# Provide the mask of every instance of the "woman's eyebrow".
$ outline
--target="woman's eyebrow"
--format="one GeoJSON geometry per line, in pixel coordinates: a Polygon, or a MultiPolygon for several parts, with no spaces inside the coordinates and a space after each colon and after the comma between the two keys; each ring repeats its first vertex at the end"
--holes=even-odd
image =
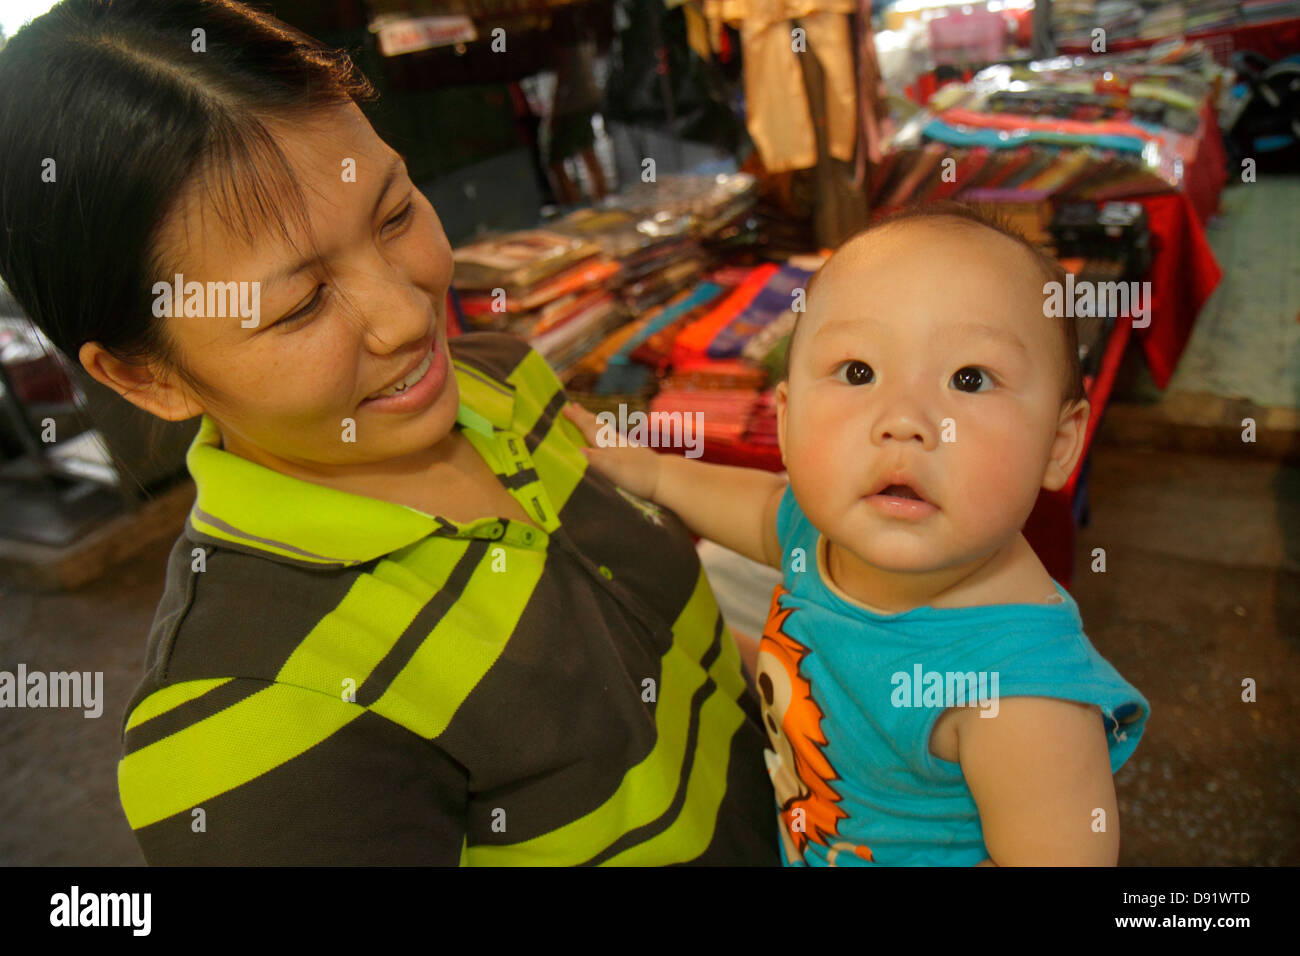
{"type": "MultiPolygon", "coordinates": [[[[404,156],[395,153],[385,172],[371,212],[372,218],[379,210],[384,198],[400,174],[405,171],[406,166],[404,156]]],[[[261,281],[262,288],[286,280],[305,270],[321,263],[325,257],[316,254],[276,271],[261,281]]]]}

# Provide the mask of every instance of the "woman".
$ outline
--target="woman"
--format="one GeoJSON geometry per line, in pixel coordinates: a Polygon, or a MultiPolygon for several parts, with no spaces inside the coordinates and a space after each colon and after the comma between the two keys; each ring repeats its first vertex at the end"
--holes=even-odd
{"type": "Polygon", "coordinates": [[[538,355],[513,337],[483,334],[446,339],[445,301],[454,263],[437,215],[356,105],[373,93],[349,62],[268,16],[224,0],[68,0],[22,30],[0,54],[0,273],[38,327],[90,374],[162,420],[203,419],[186,459],[198,497],[171,555],[141,684],[126,709],[119,789],[126,816],[149,863],[626,864],[778,863],[773,799],[763,764],[761,727],[736,652],[682,524],[587,470],[559,382],[538,355]]]}

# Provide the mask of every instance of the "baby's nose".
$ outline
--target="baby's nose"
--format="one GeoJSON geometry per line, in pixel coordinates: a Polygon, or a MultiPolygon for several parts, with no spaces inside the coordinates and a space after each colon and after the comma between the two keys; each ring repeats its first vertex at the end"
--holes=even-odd
{"type": "Polygon", "coordinates": [[[872,439],[874,444],[882,444],[886,442],[918,442],[928,449],[934,441],[934,430],[919,409],[900,406],[883,413],[877,421],[873,430],[872,439]]]}

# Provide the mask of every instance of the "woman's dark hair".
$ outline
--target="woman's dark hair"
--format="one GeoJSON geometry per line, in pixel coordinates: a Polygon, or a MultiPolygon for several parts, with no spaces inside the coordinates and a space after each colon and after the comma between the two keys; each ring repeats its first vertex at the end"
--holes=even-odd
{"type": "Polygon", "coordinates": [[[299,117],[321,108],[374,99],[374,90],[345,53],[330,50],[264,12],[229,0],[65,0],[20,30],[0,52],[0,275],[35,325],[75,364],[82,344],[96,340],[113,356],[130,363],[159,362],[200,393],[204,390],[177,360],[164,320],[152,315],[151,284],[171,273],[157,236],[185,184],[198,173],[226,225],[251,239],[258,227],[276,223],[288,239],[287,221],[305,223],[305,205],[289,164],[266,126],[267,119],[299,117]]]}

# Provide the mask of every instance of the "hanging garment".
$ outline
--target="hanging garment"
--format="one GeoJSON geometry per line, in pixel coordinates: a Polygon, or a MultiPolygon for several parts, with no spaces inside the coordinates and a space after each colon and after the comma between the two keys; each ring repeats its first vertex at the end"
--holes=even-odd
{"type": "Polygon", "coordinates": [[[877,59],[871,20],[871,0],[858,0],[858,15],[856,19],[858,76],[857,81],[858,111],[861,117],[854,180],[855,186],[864,187],[867,164],[879,166],[884,154],[884,144],[890,133],[887,98],[888,94],[877,59]]]}
{"type": "Polygon", "coordinates": [[[809,168],[817,164],[817,147],[808,94],[798,57],[815,55],[822,69],[829,155],[844,162],[852,160],[858,133],[856,83],[848,15],[856,10],[856,0],[705,0],[705,13],[710,21],[726,22],[739,27],[741,33],[746,104],[746,124],[766,168],[770,173],[809,168]]]}
{"type": "Polygon", "coordinates": [[[712,58],[699,57],[689,40],[690,20],[685,12],[663,3],[643,0],[614,0],[617,38],[611,52],[603,114],[606,120],[633,127],[651,127],[673,139],[706,144],[727,153],[737,153],[746,143],[745,129],[732,107],[733,86],[712,58]]]}

